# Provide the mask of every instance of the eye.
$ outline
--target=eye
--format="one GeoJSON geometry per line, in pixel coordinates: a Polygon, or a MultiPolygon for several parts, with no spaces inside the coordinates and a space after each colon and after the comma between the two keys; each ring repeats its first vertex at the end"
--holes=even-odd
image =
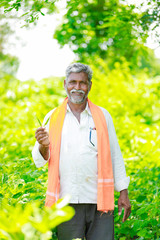
{"type": "Polygon", "coordinates": [[[73,84],[77,83],[76,82],[75,80],[72,80],[68,83],[73,84]]]}
{"type": "Polygon", "coordinates": [[[79,83],[82,85],[87,85],[87,83],[83,81],[79,83]]]}

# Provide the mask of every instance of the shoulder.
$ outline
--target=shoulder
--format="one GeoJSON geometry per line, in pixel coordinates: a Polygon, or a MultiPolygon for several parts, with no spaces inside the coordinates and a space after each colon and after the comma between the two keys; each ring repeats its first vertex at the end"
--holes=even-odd
{"type": "Polygon", "coordinates": [[[55,107],[53,110],[52,108],[52,110],[48,112],[44,118],[43,124],[44,123],[50,118],[52,114],[56,109],[55,107]]]}
{"type": "Polygon", "coordinates": [[[98,106],[102,111],[106,118],[109,118],[107,119],[111,118],[111,113],[110,115],[109,111],[102,107],[98,106]]]}
{"type": "Polygon", "coordinates": [[[107,124],[108,127],[109,125],[109,123],[112,122],[112,118],[110,113],[109,112],[109,111],[102,107],[98,106],[102,111],[105,117],[107,124]]]}

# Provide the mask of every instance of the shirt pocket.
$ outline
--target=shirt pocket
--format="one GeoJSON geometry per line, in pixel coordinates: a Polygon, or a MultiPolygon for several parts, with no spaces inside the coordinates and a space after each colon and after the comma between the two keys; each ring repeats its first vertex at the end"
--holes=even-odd
{"type": "Polygon", "coordinates": [[[87,144],[89,148],[94,150],[97,151],[97,131],[95,127],[89,127],[88,134],[87,144]]]}

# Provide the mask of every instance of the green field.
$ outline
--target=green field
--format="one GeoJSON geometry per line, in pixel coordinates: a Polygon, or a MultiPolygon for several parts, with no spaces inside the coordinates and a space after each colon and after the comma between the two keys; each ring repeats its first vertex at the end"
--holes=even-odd
{"type": "MultiPolygon", "coordinates": [[[[160,59],[156,58],[153,49],[147,47],[148,36],[152,39],[157,49],[160,45],[159,22],[160,5],[159,0],[136,1],[134,5],[132,1],[122,0],[67,0],[64,13],[59,25],[53,33],[53,38],[57,40],[60,47],[68,45],[75,55],[75,61],[90,65],[93,71],[92,89],[89,96],[92,102],[107,109],[112,116],[119,143],[125,163],[127,175],[130,176],[129,196],[132,207],[132,212],[128,220],[122,223],[122,216],[118,216],[118,201],[119,193],[115,193],[115,240],[160,240],[160,234],[160,117],[160,59]]],[[[27,30],[26,26],[30,28],[35,27],[39,17],[49,14],[58,14],[63,10],[55,4],[62,1],[42,0],[31,1],[27,0],[8,0],[0,2],[0,131],[1,135],[0,140],[0,240],[43,240],[56,239],[56,226],[62,222],[71,219],[74,213],[73,209],[68,206],[68,198],[60,200],[58,204],[49,209],[44,207],[45,196],[47,184],[47,166],[37,169],[32,159],[31,154],[35,141],[35,131],[39,126],[37,118],[42,122],[45,115],[52,109],[59,105],[66,96],[63,86],[64,78],[50,77],[37,82],[30,80],[23,82],[15,78],[19,63],[18,58],[6,53],[10,45],[15,31],[12,21],[14,19],[22,27],[27,30]]],[[[41,48],[38,53],[41,60],[41,48]]],[[[56,68],[56,62],[52,66],[56,68]]]]}
{"type": "MultiPolygon", "coordinates": [[[[31,81],[21,82],[9,75],[3,74],[1,81],[0,90],[1,121],[0,122],[1,135],[0,152],[1,156],[0,171],[1,186],[0,197],[1,204],[0,211],[0,225],[1,239],[50,239],[51,230],[62,221],[68,219],[73,215],[73,211],[68,207],[64,207],[67,201],[60,206],[59,210],[55,207],[51,211],[43,208],[47,183],[47,166],[39,169],[36,168],[32,159],[31,154],[32,149],[35,142],[34,133],[39,126],[36,116],[42,121],[47,112],[61,103],[65,96],[65,92],[63,88],[63,79],[56,78],[44,79],[38,82],[31,81]]],[[[115,193],[115,239],[125,240],[134,239],[160,239],[159,210],[159,181],[160,177],[159,170],[160,169],[159,156],[160,152],[158,148],[159,138],[159,110],[160,102],[159,98],[160,81],[160,77],[149,79],[146,74],[133,77],[125,64],[117,65],[114,70],[108,71],[104,65],[103,71],[91,65],[94,72],[93,79],[93,86],[89,98],[95,103],[106,108],[111,113],[116,130],[119,142],[125,162],[127,174],[131,179],[129,187],[129,195],[132,206],[132,213],[129,219],[124,223],[122,223],[122,217],[118,215],[117,201],[119,193],[115,193]]]]}

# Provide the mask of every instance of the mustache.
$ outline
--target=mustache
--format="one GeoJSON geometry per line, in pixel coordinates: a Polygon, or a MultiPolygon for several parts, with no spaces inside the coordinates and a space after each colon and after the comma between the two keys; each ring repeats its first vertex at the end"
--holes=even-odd
{"type": "Polygon", "coordinates": [[[86,93],[82,90],[77,90],[73,89],[69,92],[72,94],[73,93],[80,93],[84,94],[86,93]]]}

